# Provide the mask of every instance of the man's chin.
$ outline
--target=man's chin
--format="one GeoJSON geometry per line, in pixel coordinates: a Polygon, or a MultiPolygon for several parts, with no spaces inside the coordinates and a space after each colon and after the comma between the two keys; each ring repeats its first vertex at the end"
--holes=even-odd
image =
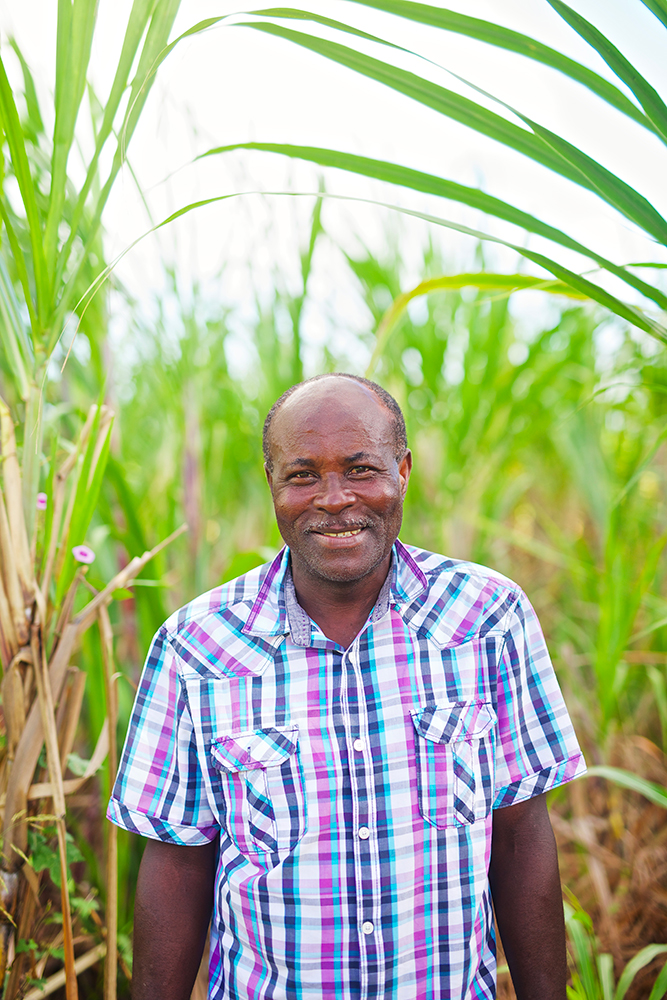
{"type": "Polygon", "coordinates": [[[313,578],[332,583],[353,583],[363,579],[373,573],[384,561],[386,557],[384,553],[364,554],[362,558],[346,552],[333,553],[327,558],[317,557],[304,559],[301,554],[299,561],[307,574],[313,578]]]}

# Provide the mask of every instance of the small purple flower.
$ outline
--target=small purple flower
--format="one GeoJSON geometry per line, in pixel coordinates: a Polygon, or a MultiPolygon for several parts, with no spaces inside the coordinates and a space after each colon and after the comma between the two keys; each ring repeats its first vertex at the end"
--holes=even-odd
{"type": "Polygon", "coordinates": [[[90,564],[95,560],[95,554],[92,549],[85,545],[80,545],[73,547],[72,552],[74,557],[79,563],[90,564]]]}
{"type": "Polygon", "coordinates": [[[41,492],[37,494],[36,502],[36,506],[38,510],[45,510],[47,507],[47,493],[41,492]]]}

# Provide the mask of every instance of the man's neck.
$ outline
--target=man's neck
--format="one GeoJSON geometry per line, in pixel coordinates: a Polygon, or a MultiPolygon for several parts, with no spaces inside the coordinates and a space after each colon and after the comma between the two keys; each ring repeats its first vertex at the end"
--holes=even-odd
{"type": "Polygon", "coordinates": [[[328,638],[347,648],[364,626],[386,579],[391,560],[391,553],[383,562],[364,578],[354,581],[334,581],[324,580],[309,573],[308,568],[293,560],[291,567],[293,581],[298,603],[328,638]]]}

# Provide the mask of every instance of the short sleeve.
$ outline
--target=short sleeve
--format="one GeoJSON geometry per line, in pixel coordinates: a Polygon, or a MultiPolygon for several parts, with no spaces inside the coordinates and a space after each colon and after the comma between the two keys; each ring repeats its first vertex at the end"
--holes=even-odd
{"type": "Polygon", "coordinates": [[[496,771],[494,808],[508,806],[545,792],[585,773],[586,765],[561,693],[536,614],[525,595],[521,594],[509,613],[509,622],[498,667],[497,682],[497,717],[496,771]]]}
{"type": "Polygon", "coordinates": [[[116,779],[107,812],[108,819],[126,829],[150,838],[190,846],[202,845],[216,838],[219,829],[206,796],[188,701],[178,670],[178,660],[163,626],[155,636],[143,670],[116,779]]]}

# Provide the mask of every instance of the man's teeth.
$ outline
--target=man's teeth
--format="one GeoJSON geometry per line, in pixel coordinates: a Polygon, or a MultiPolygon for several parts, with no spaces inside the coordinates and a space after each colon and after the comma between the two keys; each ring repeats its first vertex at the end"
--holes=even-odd
{"type": "Polygon", "coordinates": [[[323,532],[321,533],[329,537],[350,537],[359,534],[362,528],[346,531],[341,531],[323,532]]]}

